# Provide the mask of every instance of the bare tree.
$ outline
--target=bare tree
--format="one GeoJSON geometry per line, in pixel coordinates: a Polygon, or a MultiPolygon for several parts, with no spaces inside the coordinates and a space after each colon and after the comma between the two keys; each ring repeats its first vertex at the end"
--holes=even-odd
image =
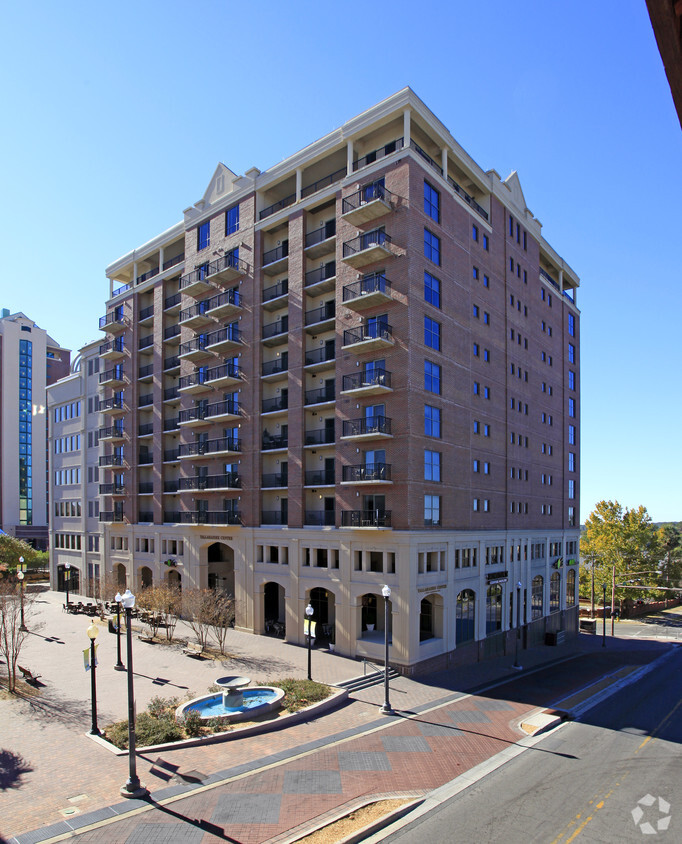
{"type": "Polygon", "coordinates": [[[235,602],[233,596],[227,594],[222,592],[214,592],[211,611],[211,631],[219,647],[221,654],[225,654],[225,644],[228,628],[233,624],[235,616],[235,602]]]}
{"type": "Polygon", "coordinates": [[[180,615],[182,610],[182,595],[181,590],[177,587],[164,582],[156,588],[157,592],[157,611],[161,614],[166,631],[166,638],[171,642],[180,615]]]}
{"type": "Polygon", "coordinates": [[[182,602],[183,617],[194,633],[202,649],[207,647],[208,638],[212,623],[214,596],[213,590],[196,588],[183,591],[182,602]]]}
{"type": "MultiPolygon", "coordinates": [[[[22,614],[21,609],[21,591],[20,584],[14,580],[6,578],[0,582],[0,653],[5,658],[8,674],[8,691],[13,694],[16,689],[16,671],[21,648],[28,634],[27,628],[21,629],[22,614]]],[[[25,593],[23,601],[23,613],[25,621],[30,618],[35,598],[34,593],[25,593]]]]}
{"type": "Polygon", "coordinates": [[[162,614],[159,610],[160,604],[160,597],[159,593],[162,587],[148,586],[139,590],[136,600],[138,606],[141,611],[140,619],[144,625],[148,627],[152,638],[156,638],[160,626],[163,620],[162,614]]]}

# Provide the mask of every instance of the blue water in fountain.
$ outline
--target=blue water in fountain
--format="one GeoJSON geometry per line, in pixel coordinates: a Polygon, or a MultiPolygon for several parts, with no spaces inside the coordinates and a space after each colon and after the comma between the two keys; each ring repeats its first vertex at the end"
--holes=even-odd
{"type": "Polygon", "coordinates": [[[244,689],[243,694],[243,705],[236,707],[224,707],[223,702],[223,696],[222,692],[203,699],[186,707],[185,711],[190,710],[197,710],[203,718],[217,717],[247,711],[264,704],[271,703],[276,699],[277,693],[269,689],[256,689],[244,689]]]}

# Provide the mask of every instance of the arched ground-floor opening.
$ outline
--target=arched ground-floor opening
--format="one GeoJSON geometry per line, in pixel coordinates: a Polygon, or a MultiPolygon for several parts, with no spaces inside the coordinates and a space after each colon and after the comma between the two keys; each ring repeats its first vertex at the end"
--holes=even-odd
{"type": "Polygon", "coordinates": [[[313,609],[312,620],[315,624],[316,643],[317,645],[335,643],[336,605],[334,592],[320,587],[314,587],[309,594],[309,602],[313,609]]]}
{"type": "Polygon", "coordinates": [[[208,573],[208,588],[222,591],[229,595],[234,596],[235,592],[234,551],[232,547],[222,542],[216,542],[207,547],[208,573]]]}
{"type": "Polygon", "coordinates": [[[139,569],[139,584],[141,589],[148,588],[153,586],[153,576],[151,568],[144,566],[139,569]]]}
{"type": "Polygon", "coordinates": [[[168,573],[167,580],[169,586],[176,589],[181,590],[182,588],[182,577],[180,573],[175,569],[171,569],[168,573]]]}
{"type": "Polygon", "coordinates": [[[127,587],[127,573],[126,566],[121,563],[115,565],[113,570],[114,580],[118,590],[121,592],[125,591],[127,587]]]}
{"type": "Polygon", "coordinates": [[[264,585],[263,596],[263,608],[264,630],[265,634],[274,635],[283,638],[286,632],[285,621],[285,588],[276,582],[269,582],[264,585]]]}

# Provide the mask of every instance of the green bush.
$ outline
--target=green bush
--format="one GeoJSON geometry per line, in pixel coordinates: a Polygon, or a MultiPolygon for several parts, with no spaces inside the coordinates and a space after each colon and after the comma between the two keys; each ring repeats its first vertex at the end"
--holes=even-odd
{"type": "Polygon", "coordinates": [[[170,713],[175,711],[179,704],[178,698],[174,697],[170,698],[157,697],[152,698],[147,707],[147,712],[153,716],[153,717],[160,718],[170,713]]]}
{"type": "Polygon", "coordinates": [[[184,714],[182,724],[186,735],[191,738],[199,736],[202,734],[204,725],[199,712],[195,709],[187,709],[184,714]]]}
{"type": "Polygon", "coordinates": [[[182,731],[180,727],[173,718],[166,716],[162,718],[154,718],[150,713],[144,712],[138,716],[136,724],[136,734],[138,743],[142,746],[146,746],[176,741],[182,738],[182,731]]]}
{"type": "Polygon", "coordinates": [[[106,739],[120,749],[126,749],[128,746],[128,720],[117,722],[106,727],[104,734],[106,739]]]}
{"type": "Polygon", "coordinates": [[[331,690],[329,686],[314,681],[285,678],[280,680],[273,681],[267,684],[282,689],[285,693],[282,703],[283,708],[291,712],[297,711],[307,706],[325,699],[330,696],[331,690]]]}

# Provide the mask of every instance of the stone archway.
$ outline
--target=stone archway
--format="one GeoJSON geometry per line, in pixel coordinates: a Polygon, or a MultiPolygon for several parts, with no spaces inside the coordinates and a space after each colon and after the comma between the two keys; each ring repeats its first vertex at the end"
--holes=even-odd
{"type": "Polygon", "coordinates": [[[171,569],[168,573],[167,580],[169,586],[178,589],[180,592],[182,588],[182,578],[179,572],[175,569],[171,569]]]}
{"type": "Polygon", "coordinates": [[[334,593],[326,589],[320,587],[316,587],[310,590],[309,599],[314,611],[311,621],[316,622],[316,636],[318,643],[331,642],[335,642],[335,597],[334,593]]]}
{"type": "Polygon", "coordinates": [[[124,591],[127,587],[127,571],[125,565],[121,563],[114,566],[114,579],[119,591],[124,591]]]}
{"type": "Polygon", "coordinates": [[[235,593],[234,548],[222,542],[216,542],[207,547],[208,575],[208,588],[219,590],[234,597],[235,593]]]}
{"type": "Polygon", "coordinates": [[[272,635],[285,636],[285,590],[283,586],[274,582],[269,582],[264,585],[263,594],[263,610],[264,632],[272,635]]]}

